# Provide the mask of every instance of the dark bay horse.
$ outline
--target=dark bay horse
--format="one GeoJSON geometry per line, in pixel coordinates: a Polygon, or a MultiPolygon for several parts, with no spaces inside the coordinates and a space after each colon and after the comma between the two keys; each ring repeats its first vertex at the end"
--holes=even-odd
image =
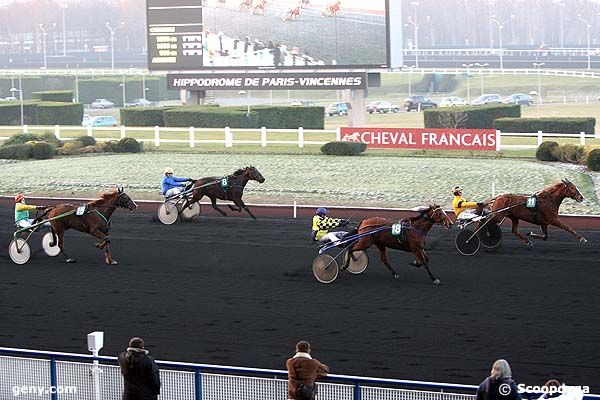
{"type": "Polygon", "coordinates": [[[108,234],[110,227],[110,219],[116,208],[125,208],[131,211],[137,209],[137,204],[125,193],[121,187],[116,188],[118,189],[102,193],[100,199],[87,203],[82,216],[76,215],[76,211],[80,206],[69,204],[64,204],[53,207],[37,218],[38,220],[52,218],[67,213],[72,212],[71,214],[55,220],[50,221],[52,231],[54,234],[54,240],[58,239],[58,245],[65,258],[65,261],[69,263],[76,262],[76,260],[68,256],[64,249],[64,232],[69,229],[73,229],[89,234],[103,240],[95,245],[100,249],[103,249],[105,253],[105,260],[106,264],[117,264],[117,261],[113,259],[110,250],[110,238],[108,234]]]}
{"type": "Polygon", "coordinates": [[[402,235],[396,236],[392,234],[392,227],[395,222],[385,218],[377,217],[368,218],[362,221],[353,233],[365,233],[377,228],[386,226],[391,228],[361,238],[349,248],[349,252],[344,269],[348,267],[353,251],[365,250],[375,245],[379,250],[381,260],[395,278],[400,277],[389,263],[387,255],[387,248],[390,248],[407,252],[412,252],[417,259],[409,264],[416,267],[424,267],[434,284],[439,285],[440,281],[431,272],[428,265],[429,259],[425,251],[425,240],[428,233],[434,224],[440,224],[447,228],[452,227],[452,222],[443,209],[437,205],[431,205],[427,207],[419,207],[413,211],[419,211],[419,215],[403,221],[402,235]]]}
{"type": "Polygon", "coordinates": [[[261,173],[253,166],[237,170],[232,174],[225,177],[206,177],[193,181],[193,187],[192,196],[186,203],[183,208],[187,207],[189,204],[200,201],[205,196],[209,197],[212,204],[212,208],[224,216],[228,214],[219,208],[216,203],[216,199],[232,201],[236,206],[228,205],[231,210],[240,212],[244,210],[254,219],[256,219],[242,199],[244,189],[247,183],[252,180],[262,183],[266,180],[261,173]]]}
{"type": "Polygon", "coordinates": [[[519,219],[541,227],[542,235],[531,232],[527,236],[538,239],[547,240],[548,236],[548,224],[565,230],[570,233],[581,242],[587,242],[587,239],[576,232],[569,226],[561,222],[558,216],[560,206],[565,198],[570,198],[580,203],[585,199],[576,186],[566,178],[545,188],[536,194],[536,206],[532,208],[525,207],[529,196],[513,194],[502,194],[495,197],[492,201],[491,212],[497,211],[507,207],[512,207],[507,210],[498,214],[494,219],[495,222],[499,222],[507,216],[512,222],[512,233],[529,246],[533,247],[532,241],[518,231],[519,219]]]}

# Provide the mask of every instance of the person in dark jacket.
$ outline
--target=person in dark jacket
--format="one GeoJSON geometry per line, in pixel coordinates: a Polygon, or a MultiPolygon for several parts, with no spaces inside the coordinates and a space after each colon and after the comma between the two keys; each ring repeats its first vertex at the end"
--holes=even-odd
{"type": "Polygon", "coordinates": [[[118,359],[121,370],[124,380],[123,400],[157,400],[160,393],[160,378],[158,368],[153,358],[148,355],[148,351],[144,349],[144,343],[142,339],[136,337],[129,340],[129,346],[126,352],[119,354],[118,359]]]}
{"type": "Polygon", "coordinates": [[[317,393],[316,382],[316,378],[327,376],[330,368],[326,365],[321,363],[317,360],[312,358],[310,354],[311,350],[310,345],[307,341],[301,341],[296,344],[296,354],[291,358],[287,360],[286,365],[288,373],[288,400],[314,400],[317,393]]]}
{"type": "Polygon", "coordinates": [[[480,385],[477,391],[477,400],[521,400],[521,396],[514,380],[512,380],[512,374],[511,369],[507,361],[503,359],[500,359],[495,361],[492,367],[490,375],[480,385]]]}

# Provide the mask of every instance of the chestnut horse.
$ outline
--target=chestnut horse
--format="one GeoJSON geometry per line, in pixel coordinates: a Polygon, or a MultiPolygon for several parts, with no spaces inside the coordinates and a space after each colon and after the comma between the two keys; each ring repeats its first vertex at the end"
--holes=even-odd
{"type": "MultiPolygon", "coordinates": [[[[105,253],[105,260],[106,264],[119,264],[112,257],[110,250],[110,238],[108,234],[111,225],[110,219],[116,208],[125,208],[131,211],[137,209],[137,204],[125,193],[121,187],[116,188],[118,189],[102,193],[100,199],[85,204],[85,210],[81,216],[77,215],[76,211],[80,206],[69,204],[64,204],[53,207],[36,219],[41,220],[47,218],[52,218],[70,212],[70,214],[58,219],[50,221],[51,229],[54,234],[54,241],[58,240],[58,245],[65,258],[65,262],[72,263],[77,261],[68,256],[64,249],[64,232],[69,229],[73,229],[89,234],[103,240],[95,245],[100,249],[103,249],[105,253]]],[[[51,244],[53,247],[56,243],[51,244]]]]}
{"type": "Polygon", "coordinates": [[[512,233],[529,246],[533,248],[533,243],[525,236],[518,231],[519,219],[541,227],[542,235],[531,232],[526,235],[537,239],[547,240],[548,236],[548,224],[565,230],[570,233],[581,242],[587,242],[586,238],[580,235],[567,225],[561,222],[558,216],[559,208],[562,202],[566,198],[570,198],[580,203],[585,199],[576,186],[566,178],[558,182],[547,187],[535,194],[536,200],[536,206],[532,208],[525,207],[529,196],[510,194],[502,194],[495,197],[492,201],[491,211],[494,212],[509,207],[506,211],[500,212],[494,219],[495,222],[499,222],[507,216],[512,222],[512,233]]]}
{"type": "Polygon", "coordinates": [[[212,177],[206,177],[193,181],[193,186],[192,197],[185,203],[183,208],[189,206],[189,204],[200,201],[205,196],[209,196],[213,208],[223,216],[228,215],[217,206],[216,199],[233,201],[236,206],[228,205],[231,210],[240,212],[244,210],[254,219],[256,219],[242,199],[244,189],[247,183],[252,180],[262,183],[266,180],[259,171],[253,166],[237,170],[232,174],[222,178],[212,177]]]}
{"type": "Polygon", "coordinates": [[[379,249],[381,260],[395,278],[400,277],[388,262],[387,248],[411,252],[415,255],[416,260],[408,264],[417,267],[424,267],[434,284],[439,285],[441,281],[433,275],[428,267],[429,259],[425,251],[425,238],[434,224],[439,224],[449,229],[453,224],[443,208],[435,204],[428,207],[420,207],[413,210],[421,214],[399,222],[403,225],[403,234],[399,236],[392,235],[392,227],[395,222],[385,218],[377,217],[368,218],[362,221],[353,233],[365,233],[377,228],[385,226],[389,228],[361,238],[349,248],[349,255],[346,259],[345,269],[349,266],[350,260],[354,251],[366,250],[374,245],[379,249]]]}

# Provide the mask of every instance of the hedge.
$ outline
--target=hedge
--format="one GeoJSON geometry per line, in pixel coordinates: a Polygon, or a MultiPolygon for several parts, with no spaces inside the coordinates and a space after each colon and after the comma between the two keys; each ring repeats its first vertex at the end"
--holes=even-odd
{"type": "Polygon", "coordinates": [[[4,146],[0,147],[0,159],[10,159],[25,160],[31,158],[32,154],[32,144],[16,144],[12,145],[4,146]]]}
{"type": "Polygon", "coordinates": [[[228,126],[231,128],[257,128],[259,119],[257,111],[251,111],[249,115],[244,111],[237,108],[227,108],[204,106],[187,106],[168,109],[164,111],[164,126],[177,127],[219,128],[228,126]]]}
{"type": "Polygon", "coordinates": [[[41,102],[37,104],[37,125],[80,125],[83,118],[84,111],[83,104],[77,103],[55,102],[41,102]]]}
{"type": "Polygon", "coordinates": [[[49,143],[43,142],[37,142],[32,145],[32,157],[36,159],[49,159],[53,157],[55,152],[53,147],[49,143]]]}
{"type": "Polygon", "coordinates": [[[55,90],[51,91],[33,92],[31,97],[35,100],[51,102],[61,102],[72,103],[74,96],[72,90],[55,90]]]}
{"type": "MultiPolygon", "coordinates": [[[[44,90],[43,82],[42,78],[38,77],[27,77],[23,76],[21,79],[21,83],[23,91],[23,99],[31,99],[32,95],[32,92],[36,92],[44,90]]],[[[19,98],[19,93],[17,92],[14,94],[9,90],[14,87],[15,88],[20,89],[19,85],[19,81],[17,77],[13,78],[0,78],[0,97],[4,97],[13,96],[19,98]]]]}
{"type": "Polygon", "coordinates": [[[539,131],[553,133],[577,134],[581,132],[588,134],[594,134],[596,121],[595,118],[558,118],[550,117],[548,118],[503,118],[497,119],[494,123],[494,128],[506,132],[529,133],[534,133],[539,131]]]}
{"type": "Polygon", "coordinates": [[[325,112],[324,107],[314,107],[268,106],[258,106],[251,109],[258,113],[258,127],[263,127],[275,129],[296,129],[303,126],[306,129],[324,129],[324,118],[325,112]]]}
{"type": "Polygon", "coordinates": [[[357,155],[363,152],[367,149],[367,144],[358,142],[348,142],[339,141],[335,142],[330,142],[323,145],[320,150],[323,154],[327,155],[348,156],[352,156],[357,155]]]}
{"type": "MultiPolygon", "coordinates": [[[[0,102],[0,125],[21,125],[21,105],[19,101],[14,101],[10,102],[0,102]]],[[[23,103],[23,108],[24,124],[33,125],[37,124],[37,115],[36,102],[27,101],[23,103]]]]}
{"type": "Polygon", "coordinates": [[[517,118],[521,116],[520,105],[486,105],[484,106],[476,106],[454,107],[450,109],[443,108],[439,109],[429,109],[424,111],[424,124],[425,128],[452,128],[475,129],[489,129],[494,128],[494,121],[499,118],[508,117],[512,117],[517,118]],[[456,122],[461,123],[455,126],[456,122]]]}
{"type": "Polygon", "coordinates": [[[163,113],[166,109],[162,107],[133,107],[129,108],[124,108],[120,109],[120,120],[122,125],[127,126],[165,126],[163,113]]]}
{"type": "Polygon", "coordinates": [[[536,158],[541,161],[559,161],[556,155],[559,145],[556,141],[547,141],[541,143],[538,147],[536,151],[536,158]]]}

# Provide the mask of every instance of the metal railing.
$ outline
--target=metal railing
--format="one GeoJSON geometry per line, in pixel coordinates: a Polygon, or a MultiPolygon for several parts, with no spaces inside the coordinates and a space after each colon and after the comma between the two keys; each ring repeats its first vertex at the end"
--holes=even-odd
{"type": "MultiPolygon", "coordinates": [[[[41,351],[0,347],[0,398],[14,398],[16,390],[20,390],[19,399],[76,400],[116,400],[121,398],[123,383],[119,368],[116,364],[116,357],[112,357],[41,351]],[[48,388],[41,397],[36,389],[35,394],[27,394],[22,388],[48,388]]],[[[157,361],[160,370],[162,385],[160,398],[171,400],[255,400],[287,400],[287,372],[281,370],[261,369],[165,361],[157,361]]],[[[344,375],[330,375],[319,384],[319,400],[473,400],[477,387],[473,385],[455,384],[409,380],[386,379],[344,375]]],[[[599,395],[585,395],[585,400],[599,400],[599,395]]]]}

